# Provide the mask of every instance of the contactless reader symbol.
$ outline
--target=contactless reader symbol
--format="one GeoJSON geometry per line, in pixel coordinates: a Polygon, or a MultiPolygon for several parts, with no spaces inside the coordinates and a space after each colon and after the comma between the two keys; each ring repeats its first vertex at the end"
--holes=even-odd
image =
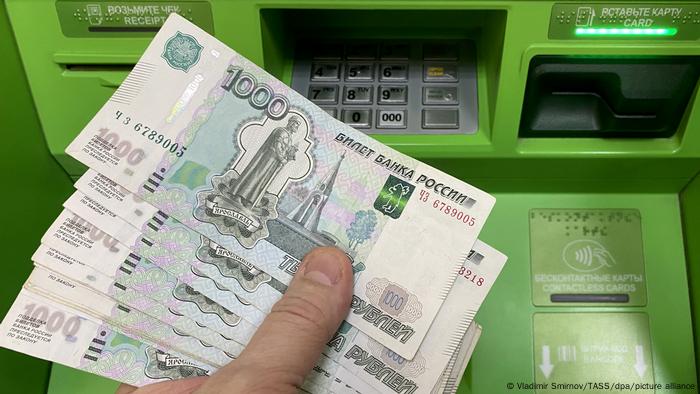
{"type": "Polygon", "coordinates": [[[592,240],[580,239],[571,242],[565,246],[562,252],[562,258],[565,264],[576,271],[581,272],[592,272],[604,267],[611,267],[617,263],[611,253],[600,243],[592,240]]]}

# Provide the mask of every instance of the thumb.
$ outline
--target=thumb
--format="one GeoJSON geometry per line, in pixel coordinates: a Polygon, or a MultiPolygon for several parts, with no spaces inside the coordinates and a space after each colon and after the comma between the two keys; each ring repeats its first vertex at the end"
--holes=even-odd
{"type": "Polygon", "coordinates": [[[348,312],[353,288],[352,267],[347,257],[341,250],[331,247],[315,248],[304,257],[297,273],[283,296],[274,306],[238,359],[218,371],[202,386],[202,392],[295,392],[318,360],[325,345],[331,338],[348,312]]]}

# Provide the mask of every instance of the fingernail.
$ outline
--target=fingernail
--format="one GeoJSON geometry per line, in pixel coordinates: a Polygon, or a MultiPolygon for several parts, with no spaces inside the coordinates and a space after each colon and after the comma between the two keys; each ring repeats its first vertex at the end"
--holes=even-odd
{"type": "Polygon", "coordinates": [[[312,253],[307,258],[304,271],[304,277],[311,280],[324,285],[329,286],[333,285],[339,282],[342,272],[342,266],[340,261],[336,258],[318,253],[312,253]]]}

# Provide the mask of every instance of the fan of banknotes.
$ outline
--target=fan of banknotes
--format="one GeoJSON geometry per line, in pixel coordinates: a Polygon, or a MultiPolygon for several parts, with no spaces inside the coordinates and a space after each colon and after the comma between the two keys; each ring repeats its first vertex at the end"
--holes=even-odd
{"type": "Polygon", "coordinates": [[[134,385],[212,374],[240,354],[275,302],[283,295],[303,256],[315,246],[334,246],[343,250],[352,262],[355,285],[350,311],[302,386],[308,392],[412,393],[455,392],[482,329],[472,320],[505,263],[506,257],[477,238],[496,200],[489,194],[394,150],[341,123],[248,60],[181,17],[172,14],[124,82],[67,149],[68,154],[90,168],[75,184],[76,189],[32,256],[35,268],[0,326],[0,346],[134,385]]]}

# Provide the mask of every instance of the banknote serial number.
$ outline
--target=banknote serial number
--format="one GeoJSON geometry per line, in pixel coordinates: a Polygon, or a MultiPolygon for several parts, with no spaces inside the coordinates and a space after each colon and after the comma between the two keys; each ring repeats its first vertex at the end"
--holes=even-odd
{"type": "MultiPolygon", "coordinates": [[[[451,205],[438,198],[432,198],[432,207],[443,213],[447,216],[451,217],[458,221],[460,221],[470,227],[475,226],[475,218],[461,210],[458,206],[451,205]]],[[[422,202],[427,203],[431,202],[431,193],[426,190],[420,190],[419,200],[422,202]]]]}
{"type": "Polygon", "coordinates": [[[483,286],[485,281],[484,277],[478,275],[465,267],[460,267],[458,274],[466,279],[470,281],[478,286],[483,286]]]}
{"type": "Polygon", "coordinates": [[[115,114],[115,119],[120,120],[123,125],[132,127],[135,132],[140,133],[143,137],[156,144],[162,148],[174,154],[178,157],[182,157],[187,148],[187,147],[171,140],[156,130],[141,122],[133,123],[132,118],[126,115],[121,111],[117,110],[115,114]]]}

